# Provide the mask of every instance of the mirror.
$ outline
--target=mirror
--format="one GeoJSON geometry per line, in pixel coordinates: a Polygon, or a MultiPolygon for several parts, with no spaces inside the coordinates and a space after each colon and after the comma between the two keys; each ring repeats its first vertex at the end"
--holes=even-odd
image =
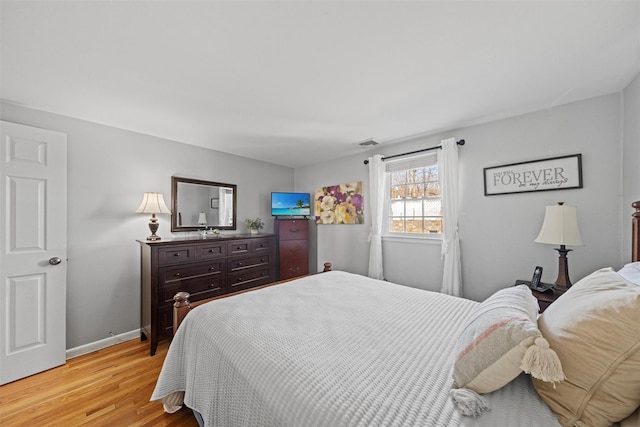
{"type": "Polygon", "coordinates": [[[213,182],[172,176],[171,195],[171,232],[202,230],[206,227],[222,230],[236,230],[236,185],[213,182]]]}

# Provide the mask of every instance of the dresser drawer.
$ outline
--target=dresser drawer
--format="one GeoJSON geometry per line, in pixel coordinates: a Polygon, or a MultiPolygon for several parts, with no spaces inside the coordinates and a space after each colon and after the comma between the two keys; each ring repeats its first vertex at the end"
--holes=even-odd
{"type": "Polygon", "coordinates": [[[196,247],[191,245],[187,246],[174,246],[163,248],[158,248],[158,263],[160,266],[176,264],[179,264],[196,260],[196,247]]]}
{"type": "Polygon", "coordinates": [[[270,261],[270,254],[264,254],[259,256],[238,258],[230,259],[227,265],[227,271],[232,272],[245,270],[258,267],[261,267],[265,265],[269,265],[270,261]]]}
{"type": "Polygon", "coordinates": [[[231,287],[231,292],[258,286],[269,283],[273,281],[271,268],[253,269],[231,273],[228,274],[230,288],[231,287]]]}
{"type": "Polygon", "coordinates": [[[291,258],[308,258],[308,240],[286,240],[280,242],[279,254],[281,259],[284,258],[286,259],[291,258]]]}
{"type": "Polygon", "coordinates": [[[227,249],[227,255],[231,256],[234,255],[240,255],[247,254],[251,252],[251,240],[240,240],[238,241],[228,242],[226,247],[227,249]]]}
{"type": "Polygon", "coordinates": [[[252,243],[252,251],[257,254],[263,253],[270,252],[274,249],[274,239],[264,238],[266,239],[254,239],[252,243]]]}
{"type": "Polygon", "coordinates": [[[211,242],[213,243],[198,245],[196,248],[196,257],[200,260],[211,259],[222,258],[226,256],[226,244],[219,242],[211,242]]]}
{"type": "Polygon", "coordinates": [[[300,239],[307,240],[309,231],[309,220],[280,220],[279,225],[279,238],[281,241],[286,240],[291,240],[300,239]]]}
{"type": "Polygon", "coordinates": [[[220,273],[197,278],[177,282],[173,283],[169,286],[165,286],[161,291],[161,298],[168,303],[172,303],[174,295],[178,292],[183,291],[190,293],[190,300],[194,301],[219,295],[225,293],[224,284],[224,274],[220,273]]]}
{"type": "Polygon", "coordinates": [[[298,258],[296,259],[288,259],[281,261],[280,266],[279,276],[280,280],[283,280],[304,275],[308,274],[308,258],[298,258]]]}
{"type": "Polygon", "coordinates": [[[159,283],[171,284],[175,282],[208,275],[221,274],[224,270],[224,260],[222,260],[209,262],[196,264],[197,265],[189,264],[182,266],[159,268],[159,283]]]}
{"type": "Polygon", "coordinates": [[[256,239],[240,240],[227,243],[227,254],[228,256],[256,254],[267,252],[271,252],[273,248],[273,239],[265,238],[263,239],[256,239]]]}

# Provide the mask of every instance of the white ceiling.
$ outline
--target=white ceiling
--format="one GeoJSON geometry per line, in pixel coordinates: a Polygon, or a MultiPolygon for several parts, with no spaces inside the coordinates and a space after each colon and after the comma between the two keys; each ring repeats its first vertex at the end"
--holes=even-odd
{"type": "Polygon", "coordinates": [[[356,143],[373,137],[384,144],[541,109],[621,90],[640,72],[640,5],[639,1],[498,2],[476,1],[316,1],[76,1],[24,2],[1,0],[1,99],[56,113],[287,166],[296,167],[360,151],[356,143]]]}

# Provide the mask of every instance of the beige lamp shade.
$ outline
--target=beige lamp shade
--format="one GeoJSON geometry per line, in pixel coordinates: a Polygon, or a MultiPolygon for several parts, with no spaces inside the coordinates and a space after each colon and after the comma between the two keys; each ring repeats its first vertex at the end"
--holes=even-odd
{"type": "Polygon", "coordinates": [[[143,196],[143,200],[139,207],[134,213],[146,213],[150,214],[165,213],[171,213],[164,202],[164,198],[162,193],[150,192],[145,192],[143,196]]]}
{"type": "Polygon", "coordinates": [[[577,210],[575,206],[560,204],[552,206],[546,206],[544,221],[538,236],[534,241],[538,243],[580,246],[584,244],[579,230],[577,218],[577,210]]]}
{"type": "Polygon", "coordinates": [[[162,240],[156,233],[159,226],[156,214],[160,213],[171,214],[170,210],[166,207],[162,193],[150,192],[144,192],[143,199],[139,207],[134,213],[146,213],[151,215],[149,226],[151,233],[147,240],[153,241],[162,240]]]}
{"type": "Polygon", "coordinates": [[[207,224],[207,220],[206,215],[204,212],[200,212],[199,215],[198,220],[198,224],[203,225],[207,224]]]}

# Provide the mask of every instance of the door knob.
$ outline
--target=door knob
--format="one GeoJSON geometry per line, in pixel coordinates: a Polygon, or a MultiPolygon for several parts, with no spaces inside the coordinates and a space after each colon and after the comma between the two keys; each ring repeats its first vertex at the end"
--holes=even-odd
{"type": "Polygon", "coordinates": [[[61,258],[57,257],[53,257],[49,259],[49,264],[53,265],[57,265],[61,263],[62,262],[61,258]]]}

